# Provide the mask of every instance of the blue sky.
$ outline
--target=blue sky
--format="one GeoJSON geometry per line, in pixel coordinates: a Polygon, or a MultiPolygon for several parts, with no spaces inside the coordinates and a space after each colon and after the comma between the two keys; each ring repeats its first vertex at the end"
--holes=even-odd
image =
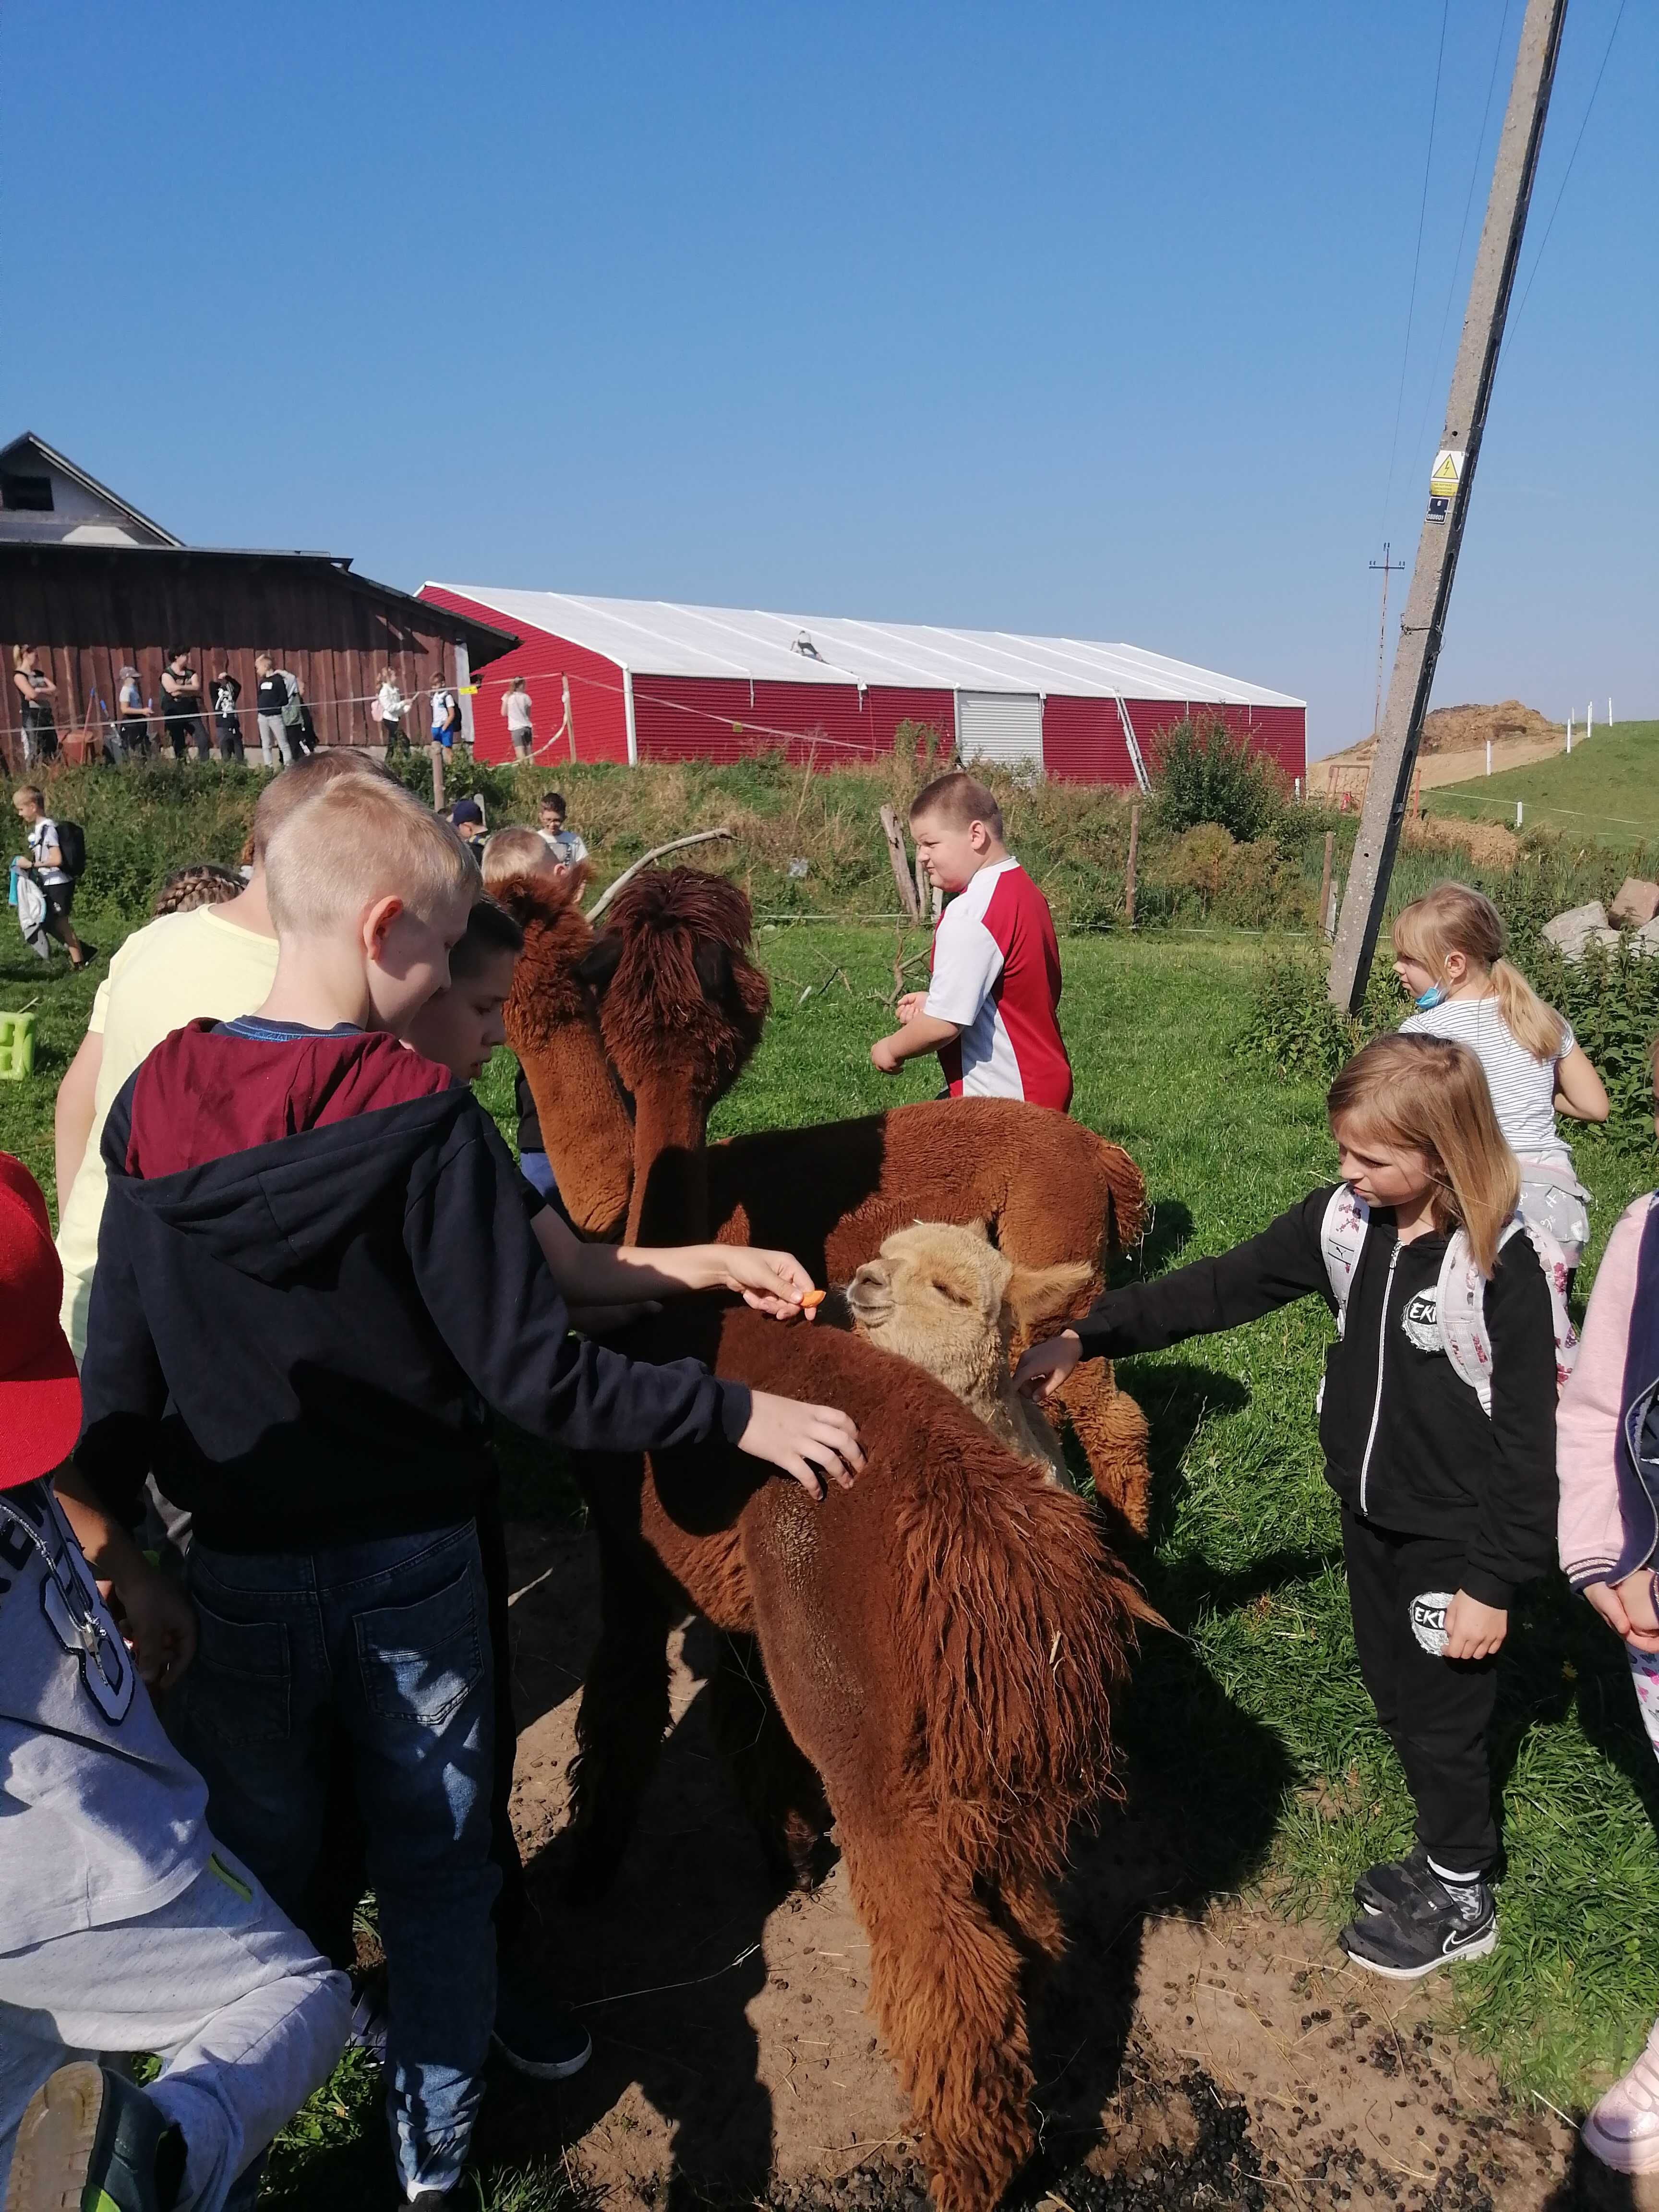
{"type": "MultiPolygon", "coordinates": [[[[204,543],[328,548],[389,581],[469,580],[1121,638],[1308,697],[1313,750],[1352,742],[1371,721],[1381,544],[1414,550],[1522,0],[1047,5],[474,5],[10,0],[0,21],[0,125],[10,267],[0,428],[33,428],[186,538],[204,543]],[[1444,49],[1409,355],[1403,354],[1443,12],[1444,49]]],[[[1435,696],[1659,714],[1659,141],[1651,126],[1659,9],[1630,0],[1542,261],[1501,367],[1435,696]]],[[[1526,288],[1620,3],[1572,0],[1522,277],[1526,288]]]]}

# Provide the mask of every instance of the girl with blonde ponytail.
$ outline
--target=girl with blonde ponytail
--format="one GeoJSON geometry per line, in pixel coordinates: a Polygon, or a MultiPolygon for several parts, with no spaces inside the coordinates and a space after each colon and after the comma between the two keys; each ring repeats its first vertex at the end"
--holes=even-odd
{"type": "Polygon", "coordinates": [[[1557,1112],[1583,1121],[1605,1121],[1609,1103],[1598,1075],[1563,1017],[1539,998],[1522,972],[1505,958],[1505,926],[1489,898],[1467,885],[1448,880],[1403,908],[1392,925],[1395,974],[1416,1003],[1401,1033],[1440,1037],[1469,1047],[1483,1066],[1499,1128],[1520,1164],[1522,1216],[1552,1236],[1575,1267],[1588,1236],[1587,1194],[1576,1178],[1571,1152],[1556,1130],[1557,1112]]]}

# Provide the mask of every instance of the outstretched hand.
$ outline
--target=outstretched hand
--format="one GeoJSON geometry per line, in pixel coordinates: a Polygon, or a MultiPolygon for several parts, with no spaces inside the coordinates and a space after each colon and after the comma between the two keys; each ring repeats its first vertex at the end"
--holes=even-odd
{"type": "Polygon", "coordinates": [[[824,1497],[823,1474],[842,1489],[851,1488],[855,1473],[865,1465],[854,1422],[839,1409],[807,1404],[766,1392],[755,1392],[752,1398],[750,1419],[739,1440],[739,1449],[775,1465],[789,1474],[816,1500],[824,1497]]]}
{"type": "Polygon", "coordinates": [[[1016,1390],[1032,1399],[1051,1397],[1069,1376],[1082,1358],[1082,1347],[1076,1332],[1067,1328],[1054,1337],[1030,1347],[1020,1358],[1014,1370],[1013,1381],[1016,1390]]]}
{"type": "Polygon", "coordinates": [[[778,1319],[793,1319],[805,1311],[807,1319],[812,1318],[813,1309],[805,1307],[814,1288],[811,1273],[788,1253],[744,1247],[731,1247],[726,1261],[726,1287],[741,1295],[748,1306],[778,1319]]]}
{"type": "Polygon", "coordinates": [[[1583,1593],[1591,1605],[1632,1650],[1659,1655],[1659,1596],[1651,1569],[1643,1566],[1617,1583],[1591,1584],[1583,1593]]]}

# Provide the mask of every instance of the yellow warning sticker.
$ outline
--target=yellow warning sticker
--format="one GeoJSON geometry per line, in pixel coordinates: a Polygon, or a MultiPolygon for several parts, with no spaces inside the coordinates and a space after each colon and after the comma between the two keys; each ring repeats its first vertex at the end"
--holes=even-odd
{"type": "Polygon", "coordinates": [[[1433,498],[1449,500],[1455,496],[1459,488],[1464,457],[1462,453],[1443,448],[1438,453],[1431,477],[1431,494],[1433,498]]]}

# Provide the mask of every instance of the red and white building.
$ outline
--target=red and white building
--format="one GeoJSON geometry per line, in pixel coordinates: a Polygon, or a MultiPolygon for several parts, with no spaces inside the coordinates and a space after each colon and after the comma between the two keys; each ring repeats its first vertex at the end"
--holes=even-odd
{"type": "Polygon", "coordinates": [[[697,758],[726,762],[765,748],[783,748],[794,761],[848,763],[890,752],[900,722],[934,724],[969,761],[981,758],[1083,782],[1135,785],[1137,757],[1150,766],[1159,732],[1194,711],[1219,717],[1296,779],[1305,773],[1305,702],[1127,645],[429,582],[419,596],[453,613],[519,634],[520,644],[495,660],[471,702],[477,756],[488,761],[511,757],[501,693],[521,673],[533,698],[537,758],[637,762],[697,758]]]}

